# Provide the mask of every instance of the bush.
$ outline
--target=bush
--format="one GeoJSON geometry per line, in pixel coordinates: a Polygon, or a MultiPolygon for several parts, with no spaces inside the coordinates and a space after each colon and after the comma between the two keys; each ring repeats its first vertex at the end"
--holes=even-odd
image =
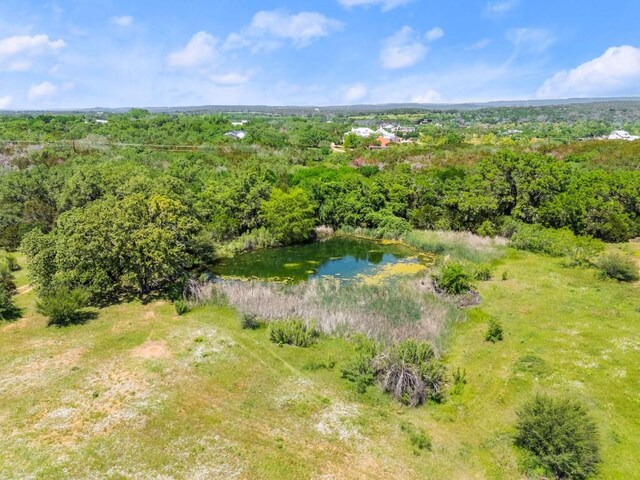
{"type": "Polygon", "coordinates": [[[438,288],[442,291],[448,294],[457,295],[463,294],[471,291],[473,284],[472,276],[467,272],[460,263],[449,263],[444,266],[440,272],[434,276],[434,279],[438,288]]]}
{"type": "Polygon", "coordinates": [[[517,228],[510,239],[510,245],[516,249],[545,254],[556,257],[566,257],[570,259],[572,264],[585,264],[589,259],[604,249],[604,242],[593,238],[577,236],[567,228],[561,229],[545,228],[539,225],[529,224],[517,224],[517,228]]]}
{"type": "Polygon", "coordinates": [[[620,281],[630,282],[637,281],[640,279],[636,262],[631,258],[618,254],[608,254],[599,258],[596,264],[600,271],[600,278],[611,278],[620,281]]]}
{"type": "Polygon", "coordinates": [[[37,312],[49,318],[49,325],[65,326],[76,323],[81,323],[86,316],[82,310],[87,306],[89,295],[86,291],[79,289],[70,290],[64,287],[55,289],[45,294],[37,303],[37,312]]]}
{"type": "Polygon", "coordinates": [[[498,321],[494,319],[490,319],[488,325],[488,329],[485,336],[485,341],[489,341],[493,343],[503,340],[503,330],[502,326],[498,321]]]}
{"type": "Polygon", "coordinates": [[[355,384],[358,393],[365,393],[368,387],[374,384],[375,378],[375,373],[373,363],[374,359],[381,352],[381,345],[378,343],[362,335],[357,335],[353,338],[356,344],[356,354],[353,359],[346,364],[342,370],[342,377],[355,384]]]}
{"type": "Polygon", "coordinates": [[[176,313],[180,316],[181,316],[189,312],[190,308],[189,303],[183,299],[179,299],[174,302],[174,305],[176,313]]]}
{"type": "Polygon", "coordinates": [[[16,290],[16,285],[14,281],[14,277],[12,272],[8,264],[4,263],[0,263],[0,288],[4,288],[8,294],[13,295],[16,290]]]}
{"type": "Polygon", "coordinates": [[[487,264],[481,264],[476,266],[475,265],[474,274],[474,279],[478,281],[488,281],[492,279],[493,275],[493,269],[491,265],[487,264]]]}
{"type": "Polygon", "coordinates": [[[255,330],[259,328],[263,323],[258,319],[257,315],[243,313],[240,319],[241,327],[244,329],[255,330]]]}
{"type": "Polygon", "coordinates": [[[270,335],[270,340],[275,343],[282,345],[287,344],[302,347],[306,347],[310,346],[316,342],[318,334],[314,326],[309,326],[300,320],[279,320],[271,322],[269,331],[270,335]]]}
{"type": "Polygon", "coordinates": [[[436,356],[434,351],[430,344],[413,340],[406,340],[379,355],[374,362],[375,375],[379,380],[384,391],[391,394],[395,399],[409,406],[418,406],[428,400],[441,401],[444,395],[445,373],[445,368],[436,356]]]}
{"type": "Polygon", "coordinates": [[[557,399],[544,395],[538,395],[518,412],[517,434],[515,439],[516,445],[529,451],[540,465],[558,478],[584,479],[594,474],[600,459],[596,425],[589,417],[584,407],[579,403],[566,399],[557,399]]]}
{"type": "Polygon", "coordinates": [[[8,266],[9,270],[13,272],[20,270],[20,267],[14,254],[6,253],[1,261],[8,266]]]}
{"type": "Polygon", "coordinates": [[[0,321],[13,320],[17,318],[20,313],[13,300],[12,292],[8,291],[7,289],[0,285],[0,321]]]}

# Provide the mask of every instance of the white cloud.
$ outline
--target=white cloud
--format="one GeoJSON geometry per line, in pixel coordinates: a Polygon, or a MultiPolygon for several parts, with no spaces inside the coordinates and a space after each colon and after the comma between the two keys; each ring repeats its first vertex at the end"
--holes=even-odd
{"type": "Polygon", "coordinates": [[[27,55],[31,56],[51,52],[57,51],[67,46],[63,39],[54,40],[50,40],[46,34],[32,36],[24,35],[11,37],[0,40],[0,59],[6,58],[16,55],[27,55]]]}
{"type": "Polygon", "coordinates": [[[429,89],[423,93],[412,97],[411,100],[412,103],[420,103],[424,104],[437,103],[442,103],[443,99],[439,92],[433,89],[429,89]]]}
{"type": "Polygon", "coordinates": [[[402,6],[410,3],[414,0],[338,0],[339,4],[346,8],[351,8],[361,6],[365,7],[376,6],[380,6],[382,11],[388,11],[400,6],[402,6]]]}
{"type": "Polygon", "coordinates": [[[384,68],[391,69],[400,69],[410,67],[423,60],[430,49],[420,41],[419,37],[412,28],[408,26],[404,26],[398,32],[382,41],[382,49],[380,53],[380,59],[384,68]]]}
{"type": "Polygon", "coordinates": [[[522,53],[539,54],[543,53],[551,47],[555,41],[553,34],[547,30],[534,28],[520,28],[516,29],[512,29],[507,32],[507,39],[515,45],[518,50],[522,53]]]}
{"type": "Polygon", "coordinates": [[[12,98],[10,95],[5,95],[7,96],[0,97],[0,110],[5,109],[11,104],[13,99],[12,98]]]}
{"type": "Polygon", "coordinates": [[[601,56],[568,71],[561,71],[545,81],[538,91],[538,96],[544,98],[579,97],[634,95],[640,94],[640,48],[628,46],[611,47],[601,56]]]}
{"type": "Polygon", "coordinates": [[[486,38],[481,40],[480,40],[473,44],[465,48],[467,50],[480,50],[485,48],[493,42],[493,40],[486,38]]]}
{"type": "Polygon", "coordinates": [[[183,49],[171,53],[167,56],[166,61],[167,65],[172,68],[191,68],[200,67],[208,64],[212,64],[218,57],[217,47],[218,39],[207,32],[201,31],[194,35],[183,49]]]}
{"type": "Polygon", "coordinates": [[[346,91],[344,96],[344,100],[348,103],[356,102],[363,99],[367,95],[368,91],[367,87],[360,83],[358,83],[349,87],[346,91]]]}
{"type": "Polygon", "coordinates": [[[234,86],[241,85],[247,83],[251,79],[252,75],[251,73],[229,72],[230,73],[217,74],[210,76],[210,80],[215,84],[219,86],[234,86]]]}
{"type": "Polygon", "coordinates": [[[110,23],[117,26],[124,27],[130,27],[133,25],[134,19],[132,16],[114,16],[110,18],[110,23]]]}
{"type": "Polygon", "coordinates": [[[339,30],[343,27],[342,23],[316,12],[302,12],[295,14],[290,14],[285,11],[275,10],[277,11],[261,11],[255,14],[250,24],[238,33],[232,33],[227,39],[224,46],[225,49],[232,49],[250,47],[255,51],[264,50],[272,50],[281,46],[284,41],[288,41],[298,48],[306,47],[316,39],[327,36],[333,32],[339,30]]]}
{"type": "Polygon", "coordinates": [[[437,40],[443,37],[445,33],[443,29],[439,27],[435,27],[426,33],[425,37],[427,41],[432,42],[437,40]]]}
{"type": "Polygon", "coordinates": [[[27,96],[29,101],[45,100],[58,94],[59,93],[71,90],[75,87],[75,84],[71,82],[67,82],[60,85],[55,85],[48,81],[45,81],[39,84],[33,85],[29,88],[27,96]]]}
{"type": "Polygon", "coordinates": [[[28,92],[28,97],[29,101],[34,101],[46,97],[50,97],[54,95],[60,91],[59,87],[47,81],[31,86],[28,92]]]}
{"type": "Polygon", "coordinates": [[[501,0],[499,1],[490,1],[485,7],[484,11],[486,15],[493,16],[500,16],[505,14],[517,7],[520,3],[520,0],[501,0]]]}

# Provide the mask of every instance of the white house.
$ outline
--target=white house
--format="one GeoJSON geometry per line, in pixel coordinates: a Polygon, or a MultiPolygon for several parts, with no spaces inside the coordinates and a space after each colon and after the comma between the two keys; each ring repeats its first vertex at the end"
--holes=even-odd
{"type": "Polygon", "coordinates": [[[630,135],[629,132],[621,130],[617,130],[619,131],[614,131],[609,135],[608,139],[611,140],[619,140],[634,141],[640,139],[640,137],[638,136],[630,135]]]}
{"type": "Polygon", "coordinates": [[[366,127],[361,127],[357,128],[353,127],[350,132],[345,133],[345,136],[351,134],[364,138],[368,138],[376,134],[376,131],[366,127]]]}
{"type": "Polygon", "coordinates": [[[376,134],[380,137],[390,141],[395,142],[398,140],[398,137],[394,134],[388,131],[383,128],[379,128],[375,133],[376,134]]]}
{"type": "Polygon", "coordinates": [[[225,133],[225,137],[226,136],[241,140],[245,138],[247,134],[245,131],[232,131],[225,133]]]}
{"type": "Polygon", "coordinates": [[[96,119],[95,122],[96,124],[103,125],[108,124],[108,120],[100,119],[96,119]]]}
{"type": "Polygon", "coordinates": [[[233,121],[231,122],[233,126],[242,126],[247,124],[248,122],[248,120],[242,120],[238,121],[233,121]]]}

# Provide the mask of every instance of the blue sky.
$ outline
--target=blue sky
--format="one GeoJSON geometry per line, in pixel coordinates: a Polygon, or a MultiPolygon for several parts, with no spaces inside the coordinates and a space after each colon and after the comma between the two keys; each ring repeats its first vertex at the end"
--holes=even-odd
{"type": "Polygon", "coordinates": [[[640,95],[640,1],[519,0],[440,1],[430,0],[318,0],[301,2],[290,0],[179,0],[56,0],[1,0],[0,5],[0,109],[18,109],[225,104],[314,105],[403,102],[456,102],[518,99],[640,95]]]}

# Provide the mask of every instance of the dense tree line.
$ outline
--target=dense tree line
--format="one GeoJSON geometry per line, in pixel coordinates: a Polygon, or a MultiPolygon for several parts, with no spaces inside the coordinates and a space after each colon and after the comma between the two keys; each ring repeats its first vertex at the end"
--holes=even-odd
{"type": "MultiPolygon", "coordinates": [[[[488,152],[481,160],[465,166],[455,162],[414,164],[403,156],[412,150],[391,149],[377,158],[354,162],[354,153],[322,153],[322,146],[342,130],[340,126],[296,119],[252,120],[246,129],[254,139],[270,137],[274,148],[247,151],[232,145],[224,150],[171,153],[138,148],[82,151],[47,149],[14,158],[0,175],[0,248],[25,250],[30,259],[35,283],[42,288],[87,289],[94,303],[108,303],[124,295],[145,295],[169,290],[195,268],[211,261],[217,244],[258,235],[261,240],[246,245],[296,243],[312,238],[314,226],[371,228],[381,235],[401,234],[412,228],[467,230],[490,236],[507,231],[515,221],[555,228],[566,228],[579,235],[587,235],[611,242],[624,241],[640,234],[640,172],[634,168],[592,165],[569,157],[562,159],[539,152],[509,151],[488,152]],[[304,151],[317,148],[320,153],[306,157],[304,151]],[[278,134],[285,147],[279,147],[278,134]]],[[[168,141],[162,125],[172,124],[171,132],[184,121],[184,140],[205,131],[222,132],[230,121],[222,116],[173,117],[136,112],[111,118],[106,128],[113,129],[112,138],[168,141]]],[[[18,117],[12,120],[36,132],[53,122],[55,135],[85,124],[81,116],[56,116],[33,119],[18,117]]]]}

